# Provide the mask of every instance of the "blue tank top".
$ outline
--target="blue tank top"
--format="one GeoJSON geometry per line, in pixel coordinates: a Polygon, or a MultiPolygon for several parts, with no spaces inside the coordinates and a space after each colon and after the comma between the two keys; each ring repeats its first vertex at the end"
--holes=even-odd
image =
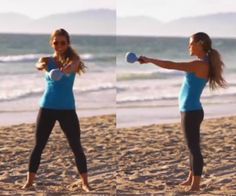
{"type": "Polygon", "coordinates": [[[48,72],[45,74],[46,88],[42,97],[41,98],[40,103],[40,107],[49,109],[64,110],[68,110],[75,109],[75,102],[73,92],[73,86],[75,78],[75,73],[72,73],[67,76],[65,75],[58,81],[51,80],[48,74],[49,71],[53,69],[57,68],[56,63],[53,57],[50,57],[48,64],[48,72]]]}
{"type": "Polygon", "coordinates": [[[204,88],[207,82],[207,80],[196,76],[195,73],[186,73],[181,89],[179,95],[179,108],[181,112],[192,111],[197,110],[201,110],[202,108],[202,106],[200,100],[201,95],[204,88]]]}

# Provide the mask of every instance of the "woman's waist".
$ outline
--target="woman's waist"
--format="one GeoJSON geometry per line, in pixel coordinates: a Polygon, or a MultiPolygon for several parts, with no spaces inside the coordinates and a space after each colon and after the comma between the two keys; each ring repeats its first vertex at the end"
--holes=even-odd
{"type": "Polygon", "coordinates": [[[71,95],[63,95],[49,94],[45,93],[41,98],[40,102],[40,106],[42,107],[54,109],[75,109],[75,100],[73,94],[71,95]]]}
{"type": "Polygon", "coordinates": [[[65,95],[70,94],[70,95],[73,94],[73,90],[71,86],[71,88],[60,86],[47,86],[44,92],[44,93],[49,94],[61,94],[65,96],[65,95]]]}

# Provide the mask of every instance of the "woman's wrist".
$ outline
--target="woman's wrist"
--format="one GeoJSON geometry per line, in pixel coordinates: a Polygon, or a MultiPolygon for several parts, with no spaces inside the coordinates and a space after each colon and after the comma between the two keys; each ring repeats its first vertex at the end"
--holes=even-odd
{"type": "Polygon", "coordinates": [[[152,63],[156,60],[155,59],[151,58],[148,58],[148,63],[152,63]]]}
{"type": "Polygon", "coordinates": [[[46,63],[40,62],[39,61],[36,65],[36,67],[38,70],[42,70],[45,69],[46,65],[46,63]]]}

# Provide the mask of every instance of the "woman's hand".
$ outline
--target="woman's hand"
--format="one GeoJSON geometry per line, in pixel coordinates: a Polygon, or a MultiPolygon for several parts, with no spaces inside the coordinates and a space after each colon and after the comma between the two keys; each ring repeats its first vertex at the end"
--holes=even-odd
{"type": "Polygon", "coordinates": [[[73,73],[77,72],[78,66],[80,62],[77,58],[76,60],[68,62],[67,64],[60,68],[60,69],[63,73],[70,74],[68,73],[73,73]]]}
{"type": "Polygon", "coordinates": [[[149,58],[144,56],[140,56],[138,59],[139,63],[141,64],[145,64],[150,62],[150,59],[149,58]]]}
{"type": "Polygon", "coordinates": [[[68,64],[63,66],[59,69],[62,71],[62,72],[68,74],[73,72],[73,64],[68,64]]]}
{"type": "Polygon", "coordinates": [[[48,58],[49,57],[41,57],[43,58],[39,58],[38,62],[35,64],[37,65],[35,65],[38,70],[47,70],[48,58]]]}

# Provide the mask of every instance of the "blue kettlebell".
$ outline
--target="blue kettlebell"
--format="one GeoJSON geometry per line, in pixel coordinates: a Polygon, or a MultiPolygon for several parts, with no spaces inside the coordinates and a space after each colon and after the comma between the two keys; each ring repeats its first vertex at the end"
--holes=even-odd
{"type": "Polygon", "coordinates": [[[51,80],[58,81],[63,77],[64,73],[62,72],[58,69],[54,69],[50,70],[50,72],[48,74],[51,80]]]}
{"type": "Polygon", "coordinates": [[[135,53],[131,52],[127,52],[125,56],[126,61],[129,63],[133,63],[137,61],[139,60],[137,59],[139,59],[135,53]]]}

